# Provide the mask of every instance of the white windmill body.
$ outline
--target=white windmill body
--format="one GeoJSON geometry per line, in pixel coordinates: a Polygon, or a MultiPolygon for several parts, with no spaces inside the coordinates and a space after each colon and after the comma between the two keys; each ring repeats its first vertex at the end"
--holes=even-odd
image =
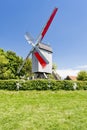
{"type": "Polygon", "coordinates": [[[48,60],[49,64],[46,65],[46,67],[42,67],[38,60],[37,59],[34,54],[34,50],[32,53],[32,72],[35,73],[52,73],[52,49],[49,45],[41,43],[39,43],[38,46],[41,52],[48,60]]]}

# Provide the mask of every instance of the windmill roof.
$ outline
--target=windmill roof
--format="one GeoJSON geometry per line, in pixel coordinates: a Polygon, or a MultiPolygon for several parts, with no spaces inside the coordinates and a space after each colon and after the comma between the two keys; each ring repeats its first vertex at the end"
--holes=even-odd
{"type": "Polygon", "coordinates": [[[52,52],[52,47],[51,49],[50,45],[42,43],[39,43],[38,46],[40,49],[46,50],[50,52],[52,52]]]}

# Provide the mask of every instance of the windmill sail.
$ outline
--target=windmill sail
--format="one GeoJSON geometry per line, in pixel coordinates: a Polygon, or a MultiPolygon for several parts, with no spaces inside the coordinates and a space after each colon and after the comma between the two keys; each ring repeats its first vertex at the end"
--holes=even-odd
{"type": "Polygon", "coordinates": [[[33,50],[31,50],[28,54],[26,58],[24,60],[22,64],[18,70],[17,73],[21,73],[20,72],[24,65],[26,61],[31,54],[33,50]]]}
{"type": "Polygon", "coordinates": [[[46,61],[42,58],[38,52],[34,52],[34,54],[42,66],[43,69],[47,64],[46,61]]]}
{"type": "Polygon", "coordinates": [[[42,30],[40,35],[39,36],[37,40],[37,43],[41,42],[41,41],[44,37],[46,33],[47,32],[49,27],[53,20],[57,12],[58,8],[54,8],[54,9],[51,15],[46,24],[42,30]]]}
{"type": "MultiPolygon", "coordinates": [[[[45,35],[49,27],[53,20],[54,16],[55,16],[58,9],[59,8],[54,8],[54,9],[51,15],[46,24],[42,30],[41,33],[38,38],[36,42],[36,44],[40,43],[43,38],[45,35]]],[[[49,63],[47,59],[45,58],[47,57],[43,57],[45,56],[41,53],[42,52],[37,49],[39,48],[35,49],[38,51],[34,53],[34,54],[42,66],[43,68],[49,63]]]]}
{"type": "Polygon", "coordinates": [[[37,47],[34,43],[33,45],[33,41],[31,39],[29,34],[27,33],[26,32],[25,37],[27,41],[27,42],[33,46],[33,50],[35,50],[35,53],[34,54],[37,59],[43,68],[50,62],[47,60],[47,59],[42,53],[38,47],[38,45],[37,47]]]}

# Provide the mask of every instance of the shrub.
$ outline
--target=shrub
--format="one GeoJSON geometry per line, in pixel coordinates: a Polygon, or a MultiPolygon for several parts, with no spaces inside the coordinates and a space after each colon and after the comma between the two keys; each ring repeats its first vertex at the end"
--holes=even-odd
{"type": "Polygon", "coordinates": [[[62,89],[65,90],[73,90],[73,86],[74,82],[73,81],[65,80],[64,79],[62,89]]]}
{"type": "Polygon", "coordinates": [[[15,90],[16,88],[16,80],[0,80],[0,89],[15,90]]]}
{"type": "Polygon", "coordinates": [[[87,81],[77,81],[78,90],[87,90],[87,81]]]}
{"type": "Polygon", "coordinates": [[[87,71],[80,71],[78,74],[77,79],[81,81],[87,81],[87,71]]]}
{"type": "Polygon", "coordinates": [[[37,80],[24,80],[26,81],[22,80],[0,80],[0,89],[15,90],[74,90],[73,85],[74,87],[74,83],[76,83],[77,87],[75,88],[78,90],[87,90],[87,81],[72,81],[62,80],[64,81],[60,80],[62,81],[54,80],[39,79],[37,80]]]}

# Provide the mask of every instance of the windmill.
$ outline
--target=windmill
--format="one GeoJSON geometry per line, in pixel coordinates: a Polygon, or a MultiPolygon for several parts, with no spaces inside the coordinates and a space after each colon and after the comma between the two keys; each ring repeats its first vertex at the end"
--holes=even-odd
{"type": "Polygon", "coordinates": [[[54,9],[48,20],[46,24],[43,28],[39,36],[35,42],[34,44],[34,41],[28,32],[25,34],[25,38],[28,43],[32,45],[32,48],[29,52],[27,56],[24,60],[24,61],[20,67],[17,72],[20,73],[20,72],[29,56],[32,54],[32,72],[36,73],[39,77],[40,76],[43,75],[46,79],[46,74],[48,73],[52,73],[52,48],[46,44],[41,43],[41,42],[45,35],[55,15],[58,9],[59,8],[54,8],[54,9]]]}

